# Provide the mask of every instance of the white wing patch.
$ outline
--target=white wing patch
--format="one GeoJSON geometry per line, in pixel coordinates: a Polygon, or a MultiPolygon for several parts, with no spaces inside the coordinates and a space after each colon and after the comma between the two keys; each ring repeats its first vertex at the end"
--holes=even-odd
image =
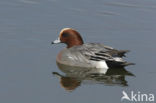
{"type": "Polygon", "coordinates": [[[123,59],[119,57],[115,57],[114,60],[118,62],[123,62],[123,59]]]}

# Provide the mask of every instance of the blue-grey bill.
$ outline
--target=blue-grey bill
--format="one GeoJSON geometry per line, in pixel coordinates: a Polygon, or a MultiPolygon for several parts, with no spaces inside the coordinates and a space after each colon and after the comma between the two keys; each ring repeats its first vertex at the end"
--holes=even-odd
{"type": "Polygon", "coordinates": [[[59,38],[55,40],[50,44],[56,44],[61,42],[60,39],[61,38],[59,38]]]}

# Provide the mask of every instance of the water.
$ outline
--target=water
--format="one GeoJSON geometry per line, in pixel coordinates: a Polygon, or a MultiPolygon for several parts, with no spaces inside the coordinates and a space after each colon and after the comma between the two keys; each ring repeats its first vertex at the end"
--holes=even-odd
{"type": "Polygon", "coordinates": [[[77,0],[79,1],[68,0],[0,0],[0,73],[0,102],[3,103],[44,103],[59,103],[63,102],[68,103],[96,103],[94,102],[103,103],[105,102],[110,103],[120,103],[123,89],[128,93],[132,91],[144,93],[152,93],[156,95],[156,79],[155,58],[156,48],[155,44],[156,32],[156,0],[89,0],[77,0]],[[125,69],[136,76],[126,76],[125,79],[129,86],[113,85],[106,85],[106,83],[83,83],[70,93],[60,86],[59,80],[52,72],[63,74],[63,72],[59,70],[55,62],[57,53],[66,45],[59,44],[54,46],[50,45],[51,41],[57,38],[60,30],[65,27],[69,27],[77,29],[83,37],[85,42],[100,42],[118,49],[127,49],[131,50],[126,60],[136,63],[136,65],[127,67],[125,69]]]}

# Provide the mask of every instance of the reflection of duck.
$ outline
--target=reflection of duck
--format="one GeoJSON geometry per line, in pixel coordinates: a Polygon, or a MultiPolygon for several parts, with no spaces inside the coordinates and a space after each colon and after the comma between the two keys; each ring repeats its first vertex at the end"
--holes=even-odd
{"type": "Polygon", "coordinates": [[[133,74],[127,71],[123,68],[118,68],[108,69],[108,71],[104,74],[93,72],[87,71],[87,69],[82,68],[74,67],[63,65],[59,64],[61,65],[58,65],[61,71],[63,71],[65,74],[65,76],[62,75],[58,73],[54,72],[52,73],[55,75],[59,77],[60,79],[60,83],[62,87],[69,91],[71,91],[75,89],[79,86],[80,86],[81,83],[87,83],[98,84],[111,85],[128,86],[128,84],[126,80],[125,81],[125,76],[134,76],[133,74]]]}
{"type": "Polygon", "coordinates": [[[106,46],[102,44],[96,43],[89,43],[83,44],[83,40],[79,33],[75,30],[70,28],[64,28],[66,29],[62,29],[60,33],[59,38],[53,42],[51,43],[54,44],[59,43],[63,43],[67,44],[67,48],[63,49],[58,55],[57,57],[57,61],[58,63],[67,65],[72,66],[88,68],[93,68],[98,72],[102,73],[106,73],[107,69],[109,68],[116,67],[114,68],[123,67],[133,64],[134,63],[129,63],[124,60],[123,60],[122,56],[123,58],[128,51],[129,50],[118,50],[111,48],[113,47],[106,46]]]}
{"type": "Polygon", "coordinates": [[[61,86],[67,90],[67,91],[71,91],[75,89],[79,86],[80,86],[81,82],[81,81],[74,77],[66,77],[62,75],[58,74],[60,73],[54,72],[53,73],[53,74],[60,78],[60,82],[61,86]]]}

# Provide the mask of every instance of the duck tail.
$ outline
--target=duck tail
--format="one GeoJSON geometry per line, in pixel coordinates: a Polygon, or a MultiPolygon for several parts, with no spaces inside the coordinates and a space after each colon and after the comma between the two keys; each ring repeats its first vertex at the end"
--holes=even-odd
{"type": "Polygon", "coordinates": [[[125,54],[131,51],[129,50],[119,50],[118,53],[119,56],[122,57],[126,57],[126,55],[125,54]]]}
{"type": "Polygon", "coordinates": [[[126,62],[122,64],[124,66],[135,65],[135,63],[132,63],[126,62]]]}

